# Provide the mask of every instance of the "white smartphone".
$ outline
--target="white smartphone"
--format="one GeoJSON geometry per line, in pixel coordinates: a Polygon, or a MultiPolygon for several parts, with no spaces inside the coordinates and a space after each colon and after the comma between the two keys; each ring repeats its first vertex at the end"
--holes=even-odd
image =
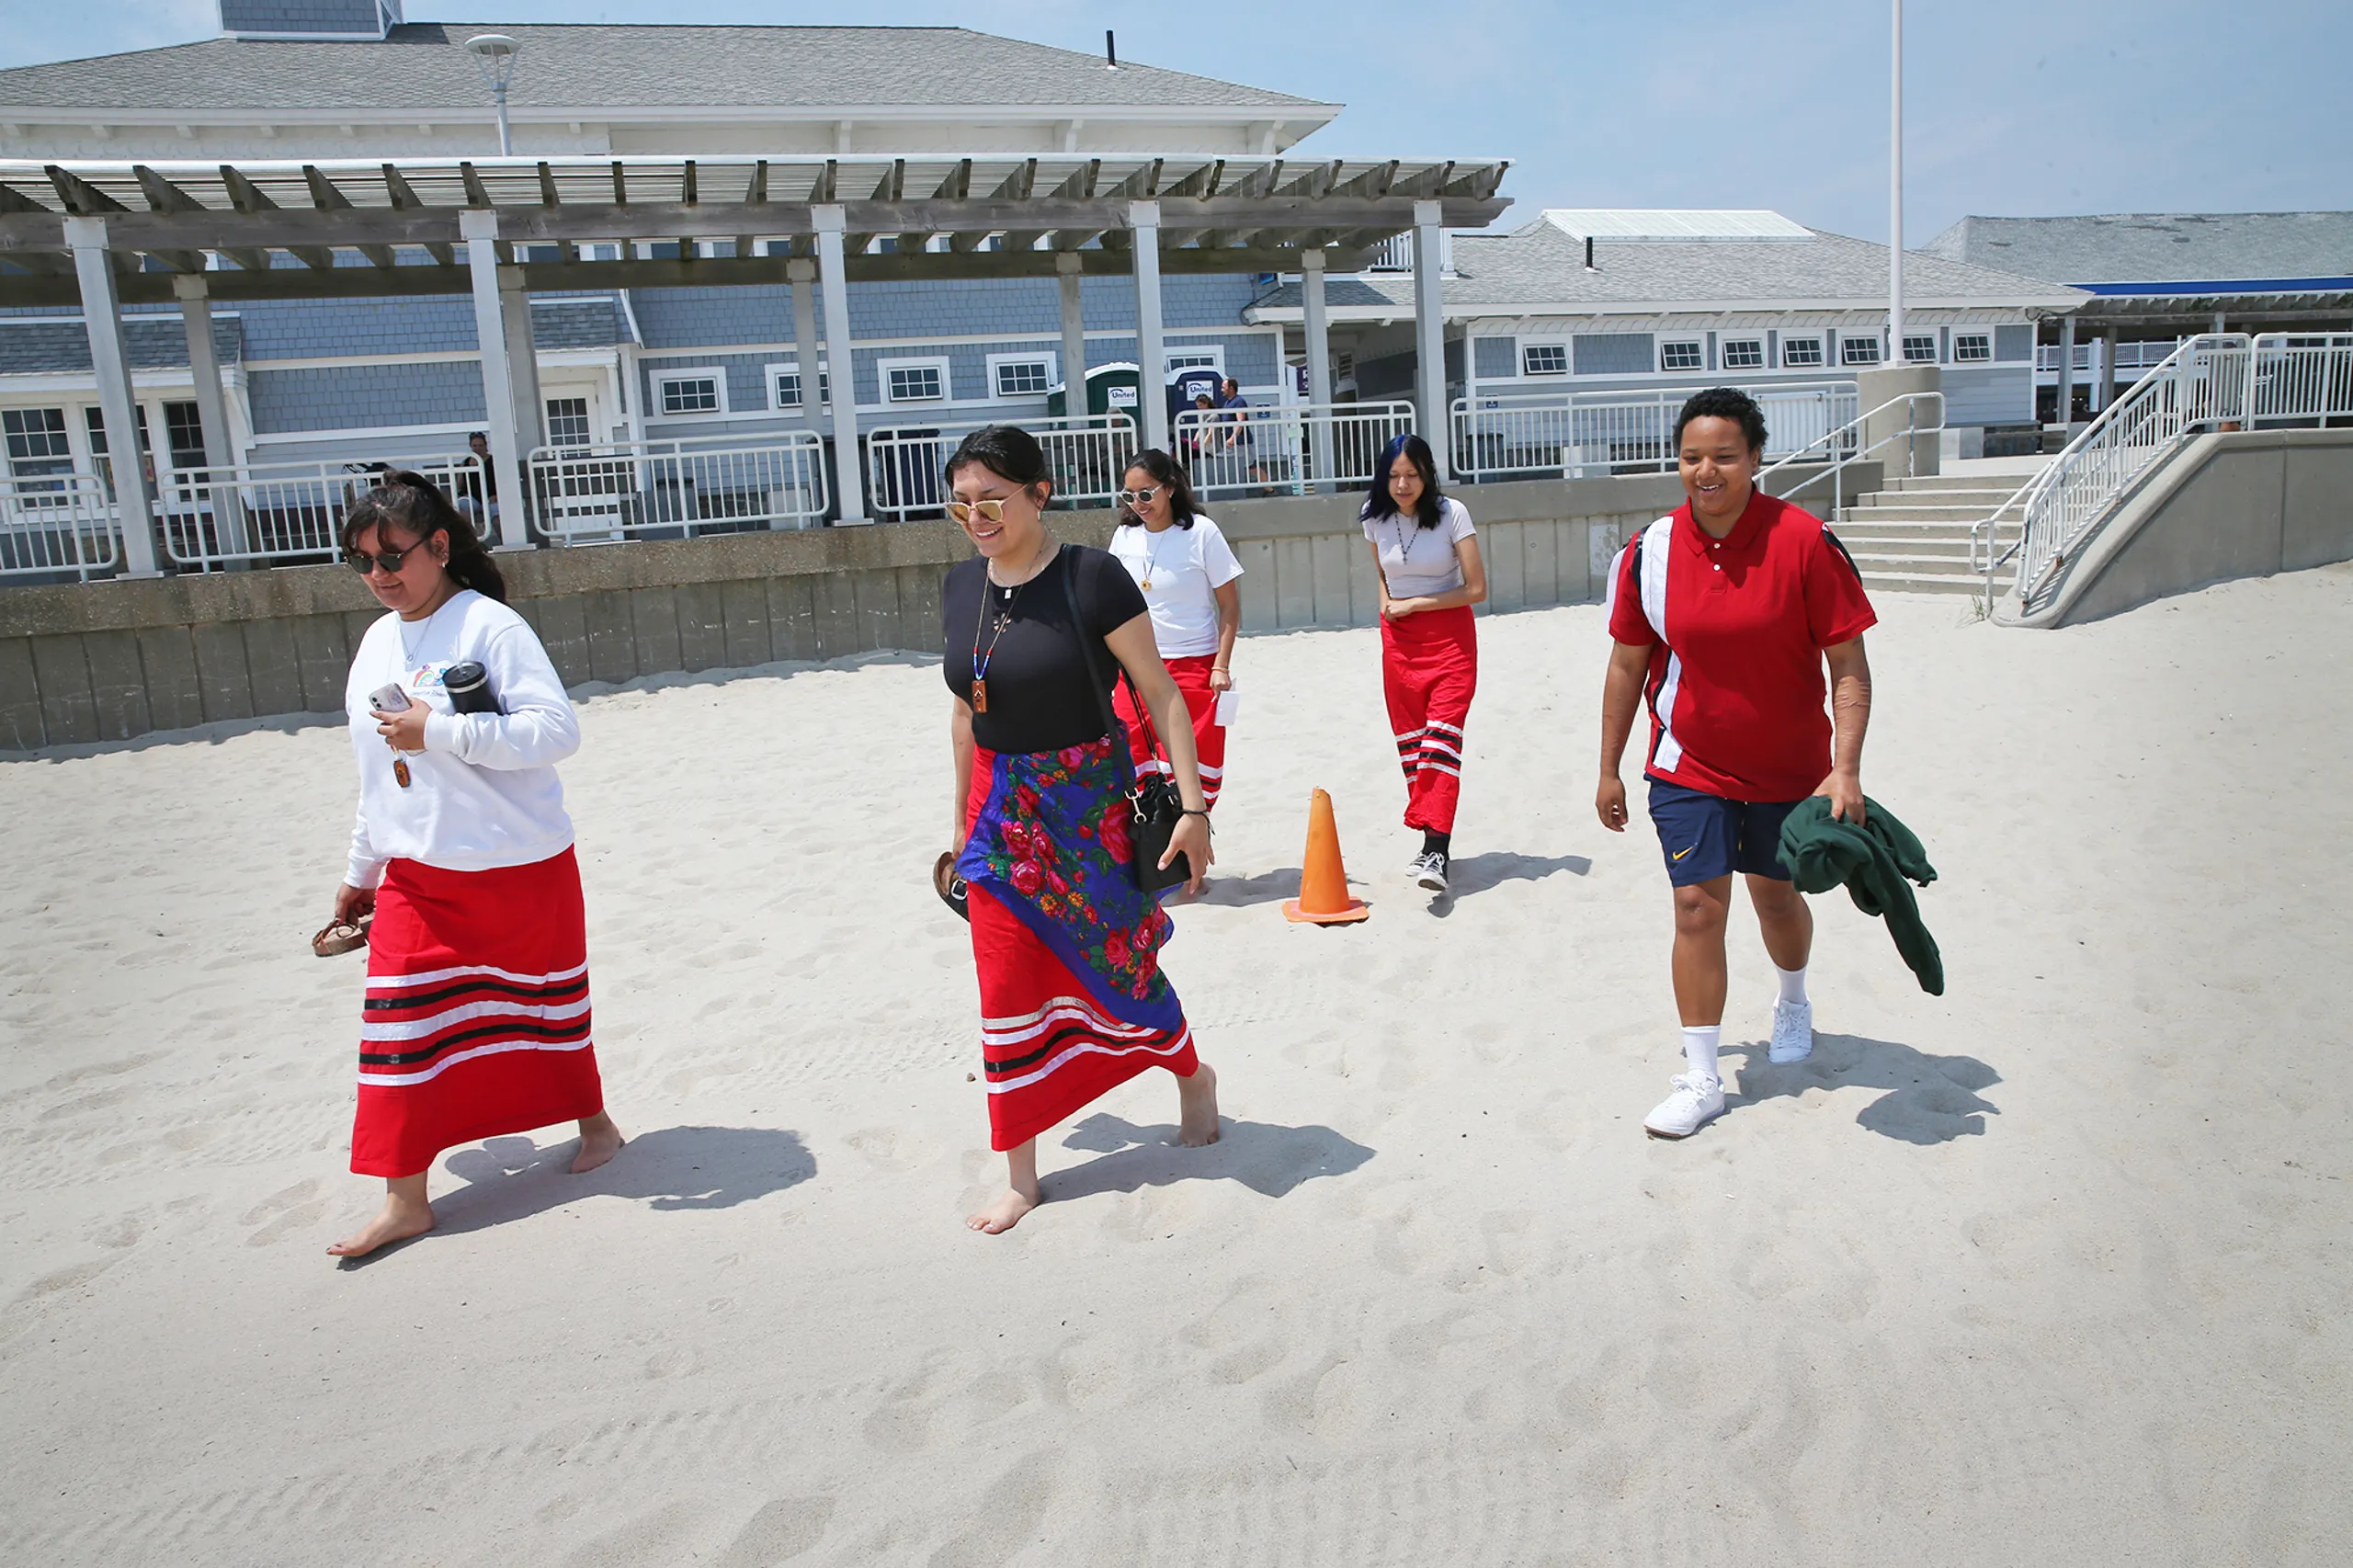
{"type": "Polygon", "coordinates": [[[1217,695],[1213,714],[1214,722],[1221,727],[1228,727],[1232,725],[1238,714],[1238,690],[1230,687],[1217,695]]]}
{"type": "Polygon", "coordinates": [[[381,687],[369,695],[369,700],[371,710],[384,712],[399,712],[411,706],[410,699],[403,687],[395,682],[381,687]]]}

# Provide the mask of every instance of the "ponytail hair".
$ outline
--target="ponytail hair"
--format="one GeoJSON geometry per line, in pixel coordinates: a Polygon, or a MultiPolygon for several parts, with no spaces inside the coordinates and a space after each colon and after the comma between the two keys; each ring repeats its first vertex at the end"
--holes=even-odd
{"type": "Polygon", "coordinates": [[[377,528],[381,540],[386,528],[395,528],[422,545],[437,531],[448,535],[449,557],[444,568],[454,583],[503,604],[507,599],[504,578],[468,519],[430,479],[412,471],[390,471],[380,475],[376,486],[354,502],[341,526],[338,543],[346,552],[351,551],[359,533],[369,527],[377,528]]]}

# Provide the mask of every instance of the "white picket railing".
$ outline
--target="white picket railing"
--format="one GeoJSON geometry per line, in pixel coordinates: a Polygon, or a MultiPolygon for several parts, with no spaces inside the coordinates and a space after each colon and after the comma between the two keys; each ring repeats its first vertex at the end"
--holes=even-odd
{"type": "Polygon", "coordinates": [[[540,447],[527,460],[535,527],[544,540],[561,545],[646,536],[693,537],[699,534],[815,527],[822,523],[829,504],[825,442],[805,428],[756,439],[740,436],[540,447]]]}
{"type": "MultiPolygon", "coordinates": [[[[1691,389],[1663,388],[1654,390],[1496,393],[1453,400],[1451,406],[1453,476],[1468,483],[1533,477],[1590,478],[1622,473],[1667,472],[1675,469],[1674,423],[1691,389]]],[[[1811,450],[1856,416],[1859,392],[1854,381],[1762,384],[1744,388],[1759,404],[1768,424],[1767,457],[1778,458],[1811,450]]]]}
{"type": "MultiPolygon", "coordinates": [[[[896,520],[941,512],[948,498],[943,466],[965,435],[1004,420],[978,420],[879,428],[866,437],[869,506],[877,517],[896,520]]],[[[1038,440],[1048,460],[1056,502],[1107,505],[1119,488],[1128,462],[1141,445],[1133,420],[1125,413],[1019,420],[1020,426],[1038,440]]]]}
{"type": "Polygon", "coordinates": [[[286,564],[338,558],[340,525],[350,506],[377,483],[378,468],[417,472],[460,503],[482,494],[483,461],[472,454],[441,454],[358,461],[326,460],[167,470],[159,486],[162,535],[167,558],[183,570],[213,571],[236,563],[286,564]]]}
{"type": "Polygon", "coordinates": [[[2129,493],[2183,441],[2197,434],[2264,423],[2318,423],[2353,400],[2339,379],[2353,370],[2353,335],[2290,338],[2286,335],[2209,334],[2190,338],[2085,426],[2050,463],[1972,529],[1971,561],[1984,571],[1984,601],[1990,611],[2000,568],[2014,563],[2013,587],[2029,609],[2054,589],[2064,568],[2129,493]],[[2019,537],[2006,551],[1996,549],[1997,536],[2013,522],[2019,537]]]}
{"type": "Polygon", "coordinates": [[[0,577],[89,578],[113,570],[119,560],[119,527],[103,483],[90,473],[69,472],[46,476],[18,477],[0,472],[0,577]]]}
{"type": "Polygon", "coordinates": [[[1381,453],[1391,439],[1415,429],[1415,405],[1401,402],[1254,405],[1225,409],[1190,409],[1180,412],[1171,426],[1172,454],[1185,465],[1194,492],[1204,498],[1244,494],[1255,489],[1302,494],[1313,485],[1363,486],[1370,482],[1381,453]]]}
{"type": "MultiPolygon", "coordinates": [[[[1820,509],[1821,495],[1808,494],[1825,484],[1830,492],[1827,517],[1835,523],[1842,518],[1846,471],[1901,443],[1903,477],[1912,477],[1923,440],[1939,439],[1945,425],[1946,401],[1940,390],[1903,393],[1860,414],[1767,465],[1756,477],[1756,485],[1786,501],[1804,496],[1810,508],[1820,509]],[[1784,470],[1821,464],[1820,471],[1778,488],[1766,483],[1784,470]]],[[[1897,477],[1887,460],[1882,459],[1882,478],[1897,477]]]]}

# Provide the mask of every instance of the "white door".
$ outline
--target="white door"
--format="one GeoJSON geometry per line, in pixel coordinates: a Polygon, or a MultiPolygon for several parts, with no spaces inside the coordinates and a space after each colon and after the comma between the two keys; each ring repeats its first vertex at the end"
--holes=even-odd
{"type": "Polygon", "coordinates": [[[604,446],[601,386],[597,381],[542,381],[543,414],[550,454],[539,460],[533,479],[542,530],[568,540],[615,539],[625,521],[626,502],[635,487],[630,482],[631,462],[604,446]]]}

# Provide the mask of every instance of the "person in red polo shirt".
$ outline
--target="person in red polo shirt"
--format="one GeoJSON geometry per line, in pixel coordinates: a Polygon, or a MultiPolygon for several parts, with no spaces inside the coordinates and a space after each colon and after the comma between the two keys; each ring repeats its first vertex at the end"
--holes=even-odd
{"type": "Polygon", "coordinates": [[[1699,392],[1681,409],[1675,436],[1687,504],[1644,528],[1615,559],[1605,605],[1613,649],[1604,688],[1597,813],[1610,831],[1624,832],[1629,812],[1620,768],[1640,700],[1647,700],[1653,721],[1643,773],[1673,892],[1676,925],[1672,973],[1688,1067],[1644,1124],[1654,1137],[1687,1137],[1725,1108],[1717,1055],[1727,988],[1725,934],[1733,873],[1743,874],[1780,984],[1768,1058],[1776,1063],[1799,1061],[1812,1051],[1812,1012],[1805,983],[1813,926],[1807,903],[1792,887],[1777,848],[1783,820],[1802,799],[1827,796],[1835,818],[1860,823],[1865,810],[1859,768],[1870,710],[1870,676],[1861,635],[1877,621],[1851,558],[1821,519],[1755,488],[1767,429],[1755,400],[1733,388],[1699,392]]]}

